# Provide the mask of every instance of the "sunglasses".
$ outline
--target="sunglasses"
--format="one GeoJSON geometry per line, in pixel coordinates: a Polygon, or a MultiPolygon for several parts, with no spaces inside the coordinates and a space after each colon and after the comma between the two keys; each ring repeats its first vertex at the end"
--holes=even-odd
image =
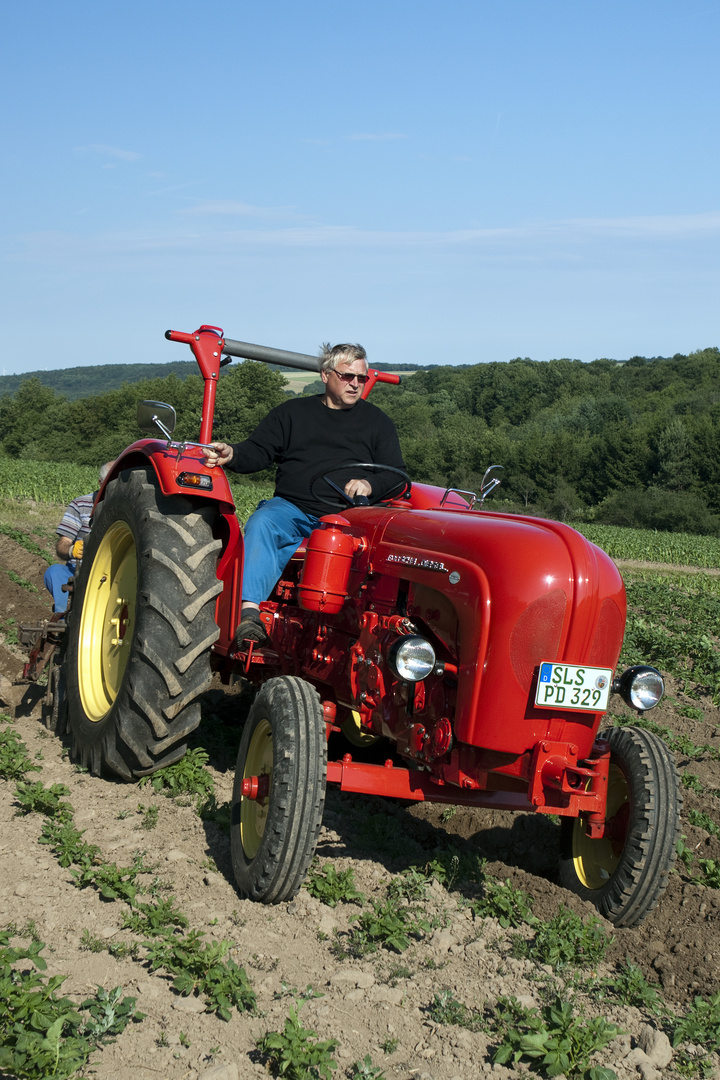
{"type": "Polygon", "coordinates": [[[356,379],[360,385],[363,385],[369,381],[369,375],[358,374],[353,372],[341,372],[335,369],[331,369],[338,378],[344,382],[350,384],[356,379]]]}

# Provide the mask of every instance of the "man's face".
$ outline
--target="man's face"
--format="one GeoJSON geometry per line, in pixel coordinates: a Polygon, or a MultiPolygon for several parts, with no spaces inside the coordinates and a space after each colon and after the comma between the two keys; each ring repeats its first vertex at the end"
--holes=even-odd
{"type": "Polygon", "coordinates": [[[325,402],[328,407],[336,409],[348,409],[361,397],[363,386],[356,377],[351,381],[347,381],[341,378],[341,375],[352,374],[356,376],[365,376],[367,372],[367,362],[359,359],[354,361],[342,360],[338,361],[336,369],[326,372],[321,372],[322,379],[325,384],[325,402]]]}

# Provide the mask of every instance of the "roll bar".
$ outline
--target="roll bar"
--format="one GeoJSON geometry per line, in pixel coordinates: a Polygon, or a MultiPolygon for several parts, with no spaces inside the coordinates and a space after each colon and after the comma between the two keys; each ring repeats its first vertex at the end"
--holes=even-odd
{"type": "MultiPolygon", "coordinates": [[[[219,327],[203,324],[193,333],[169,330],[164,334],[167,340],[188,344],[193,352],[205,382],[200,442],[207,443],[211,441],[216,389],[220,368],[230,362],[231,357],[253,360],[320,373],[318,357],[225,338],[223,330],[219,327]]],[[[369,377],[362,390],[362,397],[366,399],[376,381],[398,385],[402,380],[399,375],[368,368],[369,377]]]]}

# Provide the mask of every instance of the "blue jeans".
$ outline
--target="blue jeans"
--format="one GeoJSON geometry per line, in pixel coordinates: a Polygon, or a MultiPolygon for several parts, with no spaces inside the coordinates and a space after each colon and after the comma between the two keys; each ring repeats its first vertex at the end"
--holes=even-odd
{"type": "Polygon", "coordinates": [[[268,599],[284,568],[302,540],[308,537],[318,524],[318,518],[303,511],[290,502],[280,497],[274,497],[269,500],[261,502],[246,523],[244,539],[244,558],[242,600],[258,604],[268,599]]]}
{"type": "Polygon", "coordinates": [[[53,608],[55,612],[66,612],[68,603],[68,593],[62,591],[62,586],[72,579],[74,575],[74,562],[72,569],[67,563],[51,564],[44,573],[44,584],[53,597],[53,608]]]}

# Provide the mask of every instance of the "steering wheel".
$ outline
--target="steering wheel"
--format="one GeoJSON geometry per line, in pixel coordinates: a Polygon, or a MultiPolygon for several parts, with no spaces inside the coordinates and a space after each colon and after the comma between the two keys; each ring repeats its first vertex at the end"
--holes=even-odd
{"type": "Polygon", "coordinates": [[[366,506],[371,504],[370,499],[364,496],[349,497],[344,490],[330,478],[333,473],[350,469],[372,470],[378,472],[390,472],[398,475],[405,482],[402,490],[391,498],[408,498],[412,488],[412,481],[406,472],[395,467],[379,463],[369,463],[351,462],[351,463],[339,465],[327,470],[316,473],[312,478],[309,485],[310,493],[313,497],[337,510],[337,504],[329,499],[321,496],[315,496],[315,485],[321,479],[351,507],[366,506]]]}

